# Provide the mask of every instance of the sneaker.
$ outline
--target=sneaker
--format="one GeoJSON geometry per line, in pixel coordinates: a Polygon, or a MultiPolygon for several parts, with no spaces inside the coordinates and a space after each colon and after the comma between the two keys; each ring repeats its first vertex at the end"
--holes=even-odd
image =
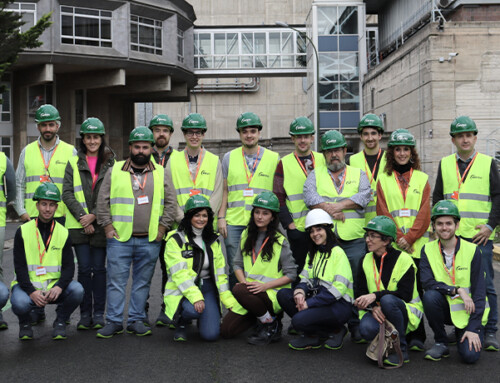
{"type": "Polygon", "coordinates": [[[93,329],[100,329],[104,327],[105,326],[105,322],[103,314],[95,314],[92,320],[92,325],[93,329]]]}
{"type": "Polygon", "coordinates": [[[96,336],[99,338],[109,339],[115,335],[123,333],[123,327],[121,323],[109,322],[107,322],[105,326],[103,328],[99,329],[96,336]]]}
{"type": "Polygon", "coordinates": [[[496,335],[497,334],[489,332],[491,333],[486,333],[484,337],[484,349],[488,351],[499,351],[499,343],[497,339],[496,340],[496,335]]]}
{"type": "Polygon", "coordinates": [[[290,349],[301,351],[311,349],[318,349],[322,347],[323,343],[319,337],[315,336],[311,336],[301,335],[301,336],[297,338],[290,341],[288,345],[290,349]]]}
{"type": "Polygon", "coordinates": [[[409,343],[409,350],[413,351],[417,351],[421,352],[425,350],[424,345],[424,344],[421,340],[417,339],[412,339],[409,343]]]}
{"type": "Polygon", "coordinates": [[[143,336],[150,335],[153,333],[152,332],[149,325],[146,325],[143,321],[139,320],[129,324],[127,327],[127,333],[134,334],[138,336],[143,336]]]}
{"type": "Polygon", "coordinates": [[[449,357],[449,349],[447,345],[443,343],[435,343],[430,349],[425,352],[425,354],[424,358],[430,360],[434,361],[438,361],[442,358],[445,357],[443,358],[449,357]]]}
{"type": "Polygon", "coordinates": [[[177,325],[175,329],[173,340],[177,342],[183,342],[187,341],[187,333],[185,325],[177,325]]]}
{"type": "Polygon", "coordinates": [[[52,339],[57,340],[63,340],[67,339],[66,332],[66,322],[64,321],[58,320],[56,319],[53,324],[53,326],[52,339]]]}
{"type": "Polygon", "coordinates": [[[325,348],[333,350],[337,350],[343,347],[343,340],[347,333],[348,332],[345,326],[342,326],[342,327],[339,332],[330,334],[324,345],[325,348]]]}
{"type": "Polygon", "coordinates": [[[359,330],[359,326],[354,326],[349,329],[349,330],[351,334],[351,340],[356,343],[359,344],[363,344],[368,343],[367,340],[363,339],[361,335],[359,330]]]}
{"type": "Polygon", "coordinates": [[[88,330],[91,328],[92,324],[92,319],[91,315],[87,313],[82,313],[81,316],[80,320],[77,325],[77,329],[80,330],[88,330]]]}
{"type": "MultiPolygon", "coordinates": [[[[392,353],[388,355],[388,356],[383,362],[388,365],[392,366],[396,366],[399,365],[399,357],[397,353],[392,353]]],[[[403,363],[409,363],[410,361],[409,356],[407,351],[403,351],[403,363]]]]}
{"type": "Polygon", "coordinates": [[[171,321],[169,319],[166,315],[163,308],[161,310],[158,317],[156,321],[156,326],[165,327],[169,326],[171,325],[171,321]]]}
{"type": "Polygon", "coordinates": [[[8,329],[8,325],[6,321],[3,320],[3,315],[1,311],[0,312],[0,330],[4,330],[8,329]]]}
{"type": "Polygon", "coordinates": [[[33,332],[32,327],[30,323],[20,323],[19,326],[19,339],[22,340],[29,340],[33,339],[33,332]]]}
{"type": "Polygon", "coordinates": [[[292,326],[294,325],[290,325],[287,330],[288,335],[299,335],[299,332],[292,326]]]}
{"type": "Polygon", "coordinates": [[[278,320],[273,320],[273,322],[267,323],[262,324],[257,334],[249,336],[247,339],[247,343],[255,345],[266,345],[272,342],[278,342],[281,338],[281,333],[277,330],[279,330],[278,320]]]}
{"type": "Polygon", "coordinates": [[[31,325],[34,326],[40,323],[45,321],[46,318],[44,310],[34,309],[30,311],[30,317],[31,325]]]}

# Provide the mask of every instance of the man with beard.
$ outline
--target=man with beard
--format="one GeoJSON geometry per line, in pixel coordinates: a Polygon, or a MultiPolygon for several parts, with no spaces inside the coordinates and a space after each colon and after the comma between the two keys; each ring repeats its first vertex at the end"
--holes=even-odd
{"type": "Polygon", "coordinates": [[[127,332],[142,336],[152,334],[146,315],[145,307],[154,270],[163,237],[173,222],[175,205],[175,194],[170,180],[162,166],[151,161],[152,146],[154,141],[152,132],[146,127],[140,126],[130,132],[129,141],[130,158],[125,161],[116,162],[114,166],[108,170],[101,186],[101,195],[97,205],[97,222],[104,228],[107,239],[107,310],[106,325],[96,333],[98,338],[109,338],[123,332],[123,315],[128,277],[132,268],[132,283],[129,303],[127,332]]]}
{"type": "Polygon", "coordinates": [[[254,197],[264,191],[272,191],[274,175],[279,159],[279,154],[259,146],[258,142],[263,125],[260,119],[255,113],[245,112],[238,117],[236,127],[243,145],[225,154],[222,162],[223,176],[223,194],[222,203],[218,216],[218,228],[220,233],[225,239],[227,262],[229,266],[229,281],[231,289],[237,282],[233,269],[233,259],[239,246],[241,234],[249,222],[254,197]]]}
{"type": "MultiPolygon", "coordinates": [[[[359,263],[365,254],[364,227],[365,221],[364,210],[371,198],[371,189],[369,181],[363,170],[346,165],[345,158],[347,151],[347,144],[343,135],[338,131],[330,130],[321,137],[321,146],[325,160],[327,166],[319,166],[308,175],[303,191],[305,203],[309,209],[320,208],[326,211],[332,216],[334,224],[334,231],[342,248],[348,257],[354,278],[355,289],[359,263]]],[[[356,342],[364,342],[359,332],[359,320],[357,314],[357,310],[353,309],[353,316],[349,323],[349,329],[351,333],[351,338],[356,342]]]]}
{"type": "Polygon", "coordinates": [[[152,154],[154,160],[165,168],[170,157],[175,150],[169,144],[170,138],[174,131],[172,119],[167,114],[157,114],[150,120],[149,127],[153,133],[154,143],[152,154]]]}

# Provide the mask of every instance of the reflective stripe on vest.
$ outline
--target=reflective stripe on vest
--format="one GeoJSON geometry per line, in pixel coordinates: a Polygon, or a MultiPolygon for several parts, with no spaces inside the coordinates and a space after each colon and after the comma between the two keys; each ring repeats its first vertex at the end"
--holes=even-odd
{"type": "MultiPolygon", "coordinates": [[[[74,196],[76,200],[80,205],[87,215],[89,214],[88,207],[86,202],[81,179],[80,173],[78,167],[78,163],[79,157],[74,155],[69,161],[73,169],[73,190],[74,196]]],[[[71,229],[82,229],[83,227],[77,219],[72,215],[68,209],[66,213],[66,220],[65,224],[66,228],[71,229]]]]}
{"type": "Polygon", "coordinates": [[[6,224],[6,220],[7,202],[4,190],[5,185],[4,184],[4,175],[6,171],[7,165],[7,158],[4,152],[0,152],[0,227],[4,227],[6,224]]]}

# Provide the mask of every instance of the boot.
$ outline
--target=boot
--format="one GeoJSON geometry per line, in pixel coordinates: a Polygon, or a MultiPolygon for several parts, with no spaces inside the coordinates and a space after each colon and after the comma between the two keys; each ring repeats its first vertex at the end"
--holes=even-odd
{"type": "Polygon", "coordinates": [[[278,342],[281,338],[281,334],[279,330],[279,323],[275,318],[272,322],[263,324],[257,334],[249,336],[247,339],[247,343],[255,345],[266,345],[272,342],[278,342]]]}

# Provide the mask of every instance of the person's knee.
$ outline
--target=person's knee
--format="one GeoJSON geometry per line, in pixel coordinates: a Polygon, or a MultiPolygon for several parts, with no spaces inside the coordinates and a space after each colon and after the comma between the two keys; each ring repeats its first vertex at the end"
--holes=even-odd
{"type": "Polygon", "coordinates": [[[241,283],[237,283],[233,288],[232,292],[235,298],[238,300],[239,298],[248,294],[248,290],[246,285],[241,283]]]}
{"type": "Polygon", "coordinates": [[[5,285],[1,284],[0,285],[0,309],[4,307],[9,297],[9,291],[7,287],[5,285]]]}
{"type": "Polygon", "coordinates": [[[359,329],[360,333],[363,339],[371,341],[371,340],[375,338],[375,337],[379,331],[379,327],[378,322],[377,322],[372,318],[367,318],[363,317],[361,321],[360,320],[359,329]]]}
{"type": "Polygon", "coordinates": [[[73,299],[82,301],[84,294],[84,288],[79,282],[73,281],[68,285],[67,290],[68,296],[69,296],[73,299]]]}
{"type": "Polygon", "coordinates": [[[391,294],[385,294],[380,300],[380,304],[383,312],[384,311],[385,312],[394,308],[398,303],[399,298],[391,294]]]}
{"type": "Polygon", "coordinates": [[[441,306],[442,300],[442,294],[435,290],[426,290],[422,298],[422,300],[424,307],[432,307],[441,306]]]}
{"type": "Polygon", "coordinates": [[[473,364],[477,362],[479,360],[480,356],[480,352],[470,351],[467,349],[459,348],[458,352],[463,363],[469,364],[473,364]]]}
{"type": "Polygon", "coordinates": [[[17,292],[17,294],[13,294],[11,298],[12,310],[16,315],[22,315],[27,313],[31,310],[32,306],[32,302],[28,295],[25,293],[21,293],[17,292]]]}
{"type": "Polygon", "coordinates": [[[220,331],[218,328],[217,330],[200,332],[200,336],[204,341],[213,342],[219,339],[220,331]]]}

